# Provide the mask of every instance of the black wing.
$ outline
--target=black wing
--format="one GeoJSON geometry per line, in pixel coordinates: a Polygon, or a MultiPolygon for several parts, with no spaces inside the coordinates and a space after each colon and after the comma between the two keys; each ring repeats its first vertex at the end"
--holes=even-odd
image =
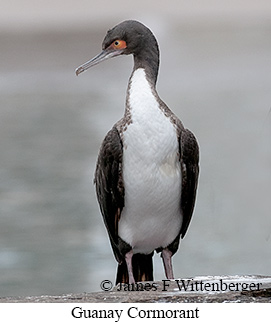
{"type": "Polygon", "coordinates": [[[97,162],[95,176],[96,192],[101,211],[109,236],[113,251],[117,261],[121,262],[121,256],[118,247],[118,223],[124,204],[124,189],[122,177],[122,162],[123,150],[122,141],[116,127],[113,127],[107,134],[102,144],[99,154],[97,162]]]}
{"type": "Polygon", "coordinates": [[[180,134],[179,143],[180,161],[181,165],[182,179],[181,207],[183,218],[183,222],[182,227],[180,233],[182,239],[185,235],[187,230],[190,223],[194,207],[196,196],[197,185],[198,181],[199,167],[199,148],[195,137],[192,132],[187,129],[182,129],[180,134]]]}

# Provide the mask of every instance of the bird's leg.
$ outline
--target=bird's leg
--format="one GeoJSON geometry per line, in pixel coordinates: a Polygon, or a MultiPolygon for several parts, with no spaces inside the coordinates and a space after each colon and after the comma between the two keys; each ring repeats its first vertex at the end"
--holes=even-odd
{"type": "Polygon", "coordinates": [[[133,251],[132,249],[127,253],[125,255],[125,259],[127,267],[128,272],[129,284],[135,284],[135,281],[133,273],[132,259],[133,255],[133,251]]]}
{"type": "Polygon", "coordinates": [[[168,249],[166,248],[162,250],[161,257],[162,257],[164,266],[165,272],[167,279],[174,279],[173,272],[171,257],[172,259],[172,252],[168,249]]]}

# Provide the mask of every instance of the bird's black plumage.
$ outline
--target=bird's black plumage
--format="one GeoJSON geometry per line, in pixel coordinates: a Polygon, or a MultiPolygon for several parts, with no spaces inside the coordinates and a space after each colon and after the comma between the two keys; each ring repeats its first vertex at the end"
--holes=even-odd
{"type": "MultiPolygon", "coordinates": [[[[77,69],[77,74],[105,59],[119,55],[130,54],[134,55],[134,65],[133,72],[140,68],[144,70],[149,83],[153,89],[153,93],[165,118],[169,118],[176,132],[179,148],[178,155],[182,177],[181,196],[179,203],[182,224],[179,229],[179,233],[174,237],[169,245],[163,248],[158,246],[156,252],[161,251],[167,277],[174,278],[171,263],[171,258],[178,248],[180,238],[184,237],[190,224],[195,202],[199,170],[199,148],[195,137],[192,132],[184,128],[181,122],[159,97],[155,89],[159,65],[159,51],[157,42],[151,31],[140,22],[130,21],[125,21],[108,31],[102,45],[103,52],[77,69]]],[[[95,181],[97,197],[115,257],[119,264],[116,283],[122,282],[126,283],[138,281],[153,280],[152,252],[148,254],[133,254],[133,247],[119,237],[119,223],[125,204],[125,185],[123,177],[123,158],[124,148],[123,137],[127,128],[133,121],[131,117],[131,108],[127,99],[124,117],[114,125],[112,129],[108,132],[101,146],[96,166],[95,181]]],[[[131,83],[131,79],[128,88],[128,96],[131,83]]]]}

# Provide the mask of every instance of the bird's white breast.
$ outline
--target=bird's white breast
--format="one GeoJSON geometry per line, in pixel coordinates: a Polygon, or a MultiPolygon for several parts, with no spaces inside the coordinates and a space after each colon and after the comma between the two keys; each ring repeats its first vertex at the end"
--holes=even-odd
{"type": "Polygon", "coordinates": [[[125,205],[119,223],[119,236],[133,247],[135,253],[151,253],[154,249],[168,246],[178,235],[182,222],[180,210],[181,182],[181,175],[178,152],[179,148],[176,131],[171,121],[160,108],[147,79],[144,69],[137,69],[132,76],[128,97],[132,122],[123,134],[123,177],[125,189],[125,205]]]}

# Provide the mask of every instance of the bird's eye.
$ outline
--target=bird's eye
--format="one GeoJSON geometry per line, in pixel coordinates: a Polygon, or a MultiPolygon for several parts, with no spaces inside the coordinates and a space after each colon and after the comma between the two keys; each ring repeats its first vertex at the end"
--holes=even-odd
{"type": "Polygon", "coordinates": [[[125,41],[123,40],[116,40],[110,45],[115,49],[125,49],[127,46],[125,41]]]}

